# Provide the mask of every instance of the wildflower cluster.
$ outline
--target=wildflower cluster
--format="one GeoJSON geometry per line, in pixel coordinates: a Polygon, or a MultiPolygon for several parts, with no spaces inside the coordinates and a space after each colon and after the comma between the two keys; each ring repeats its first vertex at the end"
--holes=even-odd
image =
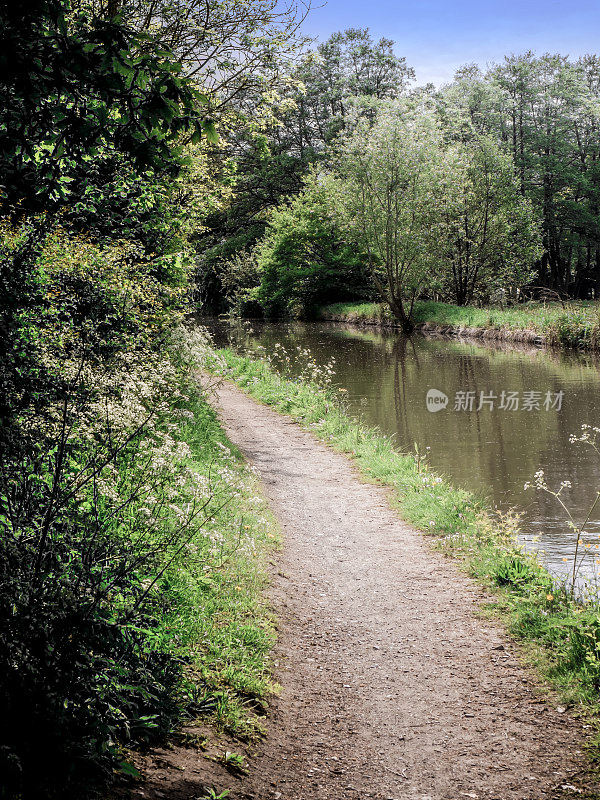
{"type": "MultiPolygon", "coordinates": [[[[561,481],[557,489],[552,489],[547,483],[544,470],[537,470],[532,481],[524,483],[524,490],[534,489],[545,493],[553,497],[561,507],[565,515],[565,524],[572,534],[574,539],[573,553],[570,574],[570,582],[569,591],[572,596],[585,563],[587,568],[586,583],[589,587],[591,581],[595,578],[597,583],[597,568],[600,564],[599,554],[595,551],[600,550],[597,538],[587,531],[588,526],[600,501],[600,491],[597,492],[584,520],[577,522],[563,497],[565,492],[573,488],[572,483],[569,479],[561,481]]],[[[600,434],[600,428],[583,423],[580,434],[570,434],[569,441],[573,444],[585,444],[591,446],[599,454],[598,438],[600,434]]],[[[568,558],[563,556],[563,562],[568,562],[568,558]]]]}
{"type": "MultiPolygon", "coordinates": [[[[265,347],[250,340],[245,349],[253,357],[263,362],[276,374],[285,379],[290,379],[300,384],[309,383],[327,391],[332,388],[335,376],[336,362],[334,357],[330,358],[325,364],[320,364],[308,348],[297,345],[288,349],[280,342],[275,343],[271,351],[267,351],[265,347]]],[[[340,388],[338,393],[345,393],[346,389],[340,388]]]]}
{"type": "Polygon", "coordinates": [[[600,436],[600,427],[594,426],[587,424],[582,424],[580,434],[571,434],[569,438],[569,443],[583,443],[591,446],[600,454],[600,450],[598,444],[598,440],[600,436]]]}
{"type": "Polygon", "coordinates": [[[199,469],[188,435],[195,428],[200,389],[192,374],[193,361],[205,341],[201,332],[190,336],[177,324],[183,288],[181,264],[142,258],[136,247],[116,244],[105,247],[56,231],[40,243],[24,232],[4,227],[0,249],[7,275],[20,268],[19,290],[29,295],[3,324],[11,334],[3,340],[0,362],[3,393],[0,405],[0,714],[3,719],[0,753],[15,770],[8,796],[35,796],[37,775],[44,774],[45,789],[85,781],[118,765],[121,744],[163,735],[180,715],[186,681],[181,649],[182,624],[177,622],[173,586],[193,583],[191,567],[217,569],[231,548],[213,522],[223,505],[233,501],[239,479],[231,468],[231,454],[210,450],[215,469],[199,469]],[[164,627],[168,608],[172,628],[164,627]]]}

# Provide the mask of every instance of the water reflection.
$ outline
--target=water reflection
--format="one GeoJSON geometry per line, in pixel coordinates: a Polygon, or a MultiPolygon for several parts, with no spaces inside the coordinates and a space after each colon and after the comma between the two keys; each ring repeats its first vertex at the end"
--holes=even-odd
{"type": "MultiPolygon", "coordinates": [[[[377,426],[385,433],[395,435],[399,448],[426,450],[432,467],[455,483],[483,496],[503,510],[514,506],[524,513],[523,531],[528,542],[539,534],[549,567],[558,574],[567,572],[563,559],[572,551],[573,537],[555,500],[544,493],[524,492],[524,485],[538,469],[544,469],[549,485],[558,486],[562,480],[570,480],[573,487],[564,493],[564,499],[578,521],[583,521],[600,485],[600,459],[591,448],[570,443],[569,436],[579,431],[582,423],[599,424],[598,403],[600,395],[599,363],[595,357],[513,346],[483,346],[471,343],[415,337],[408,340],[392,332],[330,324],[255,324],[250,335],[241,328],[212,327],[219,337],[237,345],[260,344],[271,350],[278,341],[287,348],[308,347],[319,364],[336,358],[336,382],[347,389],[350,408],[368,424],[377,426]],[[485,405],[478,411],[480,392],[500,397],[502,392],[518,392],[521,399],[526,392],[541,392],[540,410],[503,410],[485,405]],[[449,397],[448,407],[433,414],[426,408],[426,394],[435,388],[449,397]],[[456,392],[473,392],[476,399],[472,411],[454,411],[456,392]],[[545,409],[542,403],[548,391],[553,395],[563,391],[562,407],[545,409]]],[[[600,531],[600,513],[592,524],[600,531]]]]}

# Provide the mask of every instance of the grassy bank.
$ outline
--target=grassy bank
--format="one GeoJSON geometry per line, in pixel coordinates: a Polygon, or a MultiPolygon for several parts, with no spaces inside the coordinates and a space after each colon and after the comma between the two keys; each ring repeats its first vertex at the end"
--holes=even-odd
{"type": "Polygon", "coordinates": [[[187,662],[186,681],[189,705],[185,713],[208,712],[218,727],[242,737],[252,736],[261,727],[258,716],[273,688],[269,676],[269,656],[275,633],[271,615],[263,594],[268,575],[267,569],[269,553],[280,542],[276,524],[260,492],[255,475],[245,464],[241,455],[225,436],[214,411],[202,394],[198,394],[184,410],[181,420],[181,437],[189,447],[191,466],[210,488],[211,500],[199,541],[192,542],[169,572],[167,583],[171,602],[160,622],[167,642],[175,643],[178,654],[187,662]]]}
{"type": "Polygon", "coordinates": [[[290,416],[334,448],[351,456],[366,479],[391,487],[392,500],[402,517],[426,533],[432,545],[459,559],[469,573],[491,590],[490,608],[501,615],[514,636],[526,644],[530,659],[560,693],[564,701],[597,713],[600,684],[600,617],[597,604],[575,602],[533,557],[523,552],[516,542],[515,519],[497,517],[467,492],[453,487],[432,472],[419,454],[409,455],[398,452],[389,438],[350,417],[345,408],[344,391],[314,382],[286,379],[276,372],[271,363],[243,357],[228,351],[219,351],[219,359],[212,368],[220,374],[234,381],[253,397],[290,416]]]}
{"type": "MultiPolygon", "coordinates": [[[[564,305],[557,303],[530,303],[505,309],[497,307],[480,308],[455,306],[450,304],[426,301],[415,304],[414,321],[418,325],[451,329],[445,332],[475,336],[484,334],[488,337],[511,340],[540,338],[549,345],[597,349],[600,345],[600,306],[594,302],[570,302],[564,305]]],[[[319,311],[319,317],[324,320],[338,321],[361,325],[374,325],[393,326],[397,325],[388,307],[377,303],[340,303],[322,307],[319,311]]]]}

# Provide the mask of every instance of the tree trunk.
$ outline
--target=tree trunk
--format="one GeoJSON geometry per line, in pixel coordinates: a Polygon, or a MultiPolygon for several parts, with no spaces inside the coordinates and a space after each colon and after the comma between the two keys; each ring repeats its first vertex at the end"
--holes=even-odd
{"type": "Polygon", "coordinates": [[[410,336],[413,332],[415,327],[411,317],[406,314],[402,300],[390,299],[389,302],[390,308],[394,316],[400,323],[402,331],[405,335],[410,336]]]}

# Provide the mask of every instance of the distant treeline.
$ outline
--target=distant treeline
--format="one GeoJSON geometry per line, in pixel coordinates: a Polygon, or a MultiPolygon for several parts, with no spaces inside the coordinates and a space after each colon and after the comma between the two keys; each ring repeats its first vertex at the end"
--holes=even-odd
{"type": "MultiPolygon", "coordinates": [[[[480,286],[470,287],[469,279],[457,274],[419,284],[418,295],[456,302],[486,301],[500,290],[516,297],[537,297],[547,288],[562,297],[595,298],[600,294],[600,103],[600,58],[592,54],[575,61],[557,54],[511,56],[484,72],[476,64],[462,67],[447,87],[413,87],[414,74],[403,58],[396,56],[392,40],[373,41],[367,30],[349,29],[310,51],[290,70],[288,88],[279,94],[270,123],[235,131],[213,155],[222,170],[226,164],[235,177],[229,201],[206,219],[206,228],[197,238],[199,300],[220,312],[232,307],[257,311],[256,301],[270,314],[273,294],[303,294],[302,306],[339,299],[379,299],[378,278],[385,283],[384,293],[391,294],[386,275],[386,246],[379,246],[363,227],[347,225],[337,200],[325,211],[330,229],[300,247],[294,247],[296,276],[283,275],[273,284],[273,262],[263,245],[277,227],[277,215],[305,190],[308,176],[315,175],[322,186],[325,176],[348,174],[348,159],[340,163],[340,153],[352,138],[361,137],[365,145],[375,135],[382,117],[400,117],[409,128],[428,115],[440,147],[454,149],[456,157],[471,162],[470,172],[461,189],[468,195],[477,181],[474,160],[480,159],[480,179],[511,175],[510,202],[478,194],[505,217],[504,243],[522,234],[523,210],[527,206],[537,232],[535,244],[529,236],[523,260],[496,250],[497,270],[486,256],[467,269],[493,273],[480,286]],[[336,240],[366,254],[364,275],[336,251],[333,261],[320,249],[327,239],[329,251],[336,240]]],[[[396,187],[379,185],[377,192],[394,202],[406,191],[401,181],[396,187]]],[[[469,231],[460,246],[482,250],[477,231],[469,231]]],[[[434,193],[431,199],[441,213],[445,200],[434,193]]],[[[402,285],[394,290],[412,296],[402,285]]]]}

